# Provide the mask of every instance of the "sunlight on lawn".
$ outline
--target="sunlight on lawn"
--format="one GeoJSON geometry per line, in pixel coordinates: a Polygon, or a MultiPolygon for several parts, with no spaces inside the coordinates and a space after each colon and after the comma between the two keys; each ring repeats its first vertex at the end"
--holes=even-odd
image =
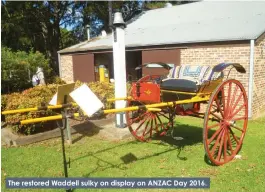
{"type": "MultiPolygon", "coordinates": [[[[76,142],[72,145],[66,147],[67,157],[71,157],[71,166],[69,170],[69,177],[211,177],[211,191],[262,191],[265,187],[264,179],[265,175],[264,169],[265,165],[265,154],[264,150],[265,146],[264,140],[265,136],[265,118],[259,119],[254,121],[250,121],[243,146],[240,152],[241,158],[219,167],[207,164],[204,159],[204,149],[202,139],[202,127],[203,121],[198,119],[187,117],[176,118],[174,136],[183,137],[183,140],[177,141],[169,137],[164,137],[145,143],[132,140],[120,141],[107,141],[96,135],[92,137],[88,136],[84,137],[76,142]]],[[[27,146],[14,148],[2,148],[2,186],[5,191],[24,191],[22,190],[8,190],[4,188],[6,177],[63,177],[63,172],[60,139],[54,139],[44,142],[27,146]]],[[[133,191],[152,191],[150,190],[138,189],[133,191]]],[[[65,191],[51,189],[46,191],[65,191]]],[[[77,189],[74,191],[87,191],[83,189],[77,189]]],[[[109,189],[106,191],[117,191],[117,189],[109,189]]],[[[128,189],[121,189],[118,191],[128,191],[128,189]]],[[[155,190],[158,191],[173,191],[171,190],[155,190]]],[[[104,191],[102,189],[89,191],[104,191]]],[[[77,135],[73,137],[81,137],[77,135]]]]}

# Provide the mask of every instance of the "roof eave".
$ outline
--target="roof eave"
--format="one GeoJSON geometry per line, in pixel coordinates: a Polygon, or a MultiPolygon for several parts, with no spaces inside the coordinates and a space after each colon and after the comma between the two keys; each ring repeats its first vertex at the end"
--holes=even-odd
{"type": "MultiPolygon", "coordinates": [[[[177,42],[165,44],[161,43],[162,44],[144,44],[146,45],[138,44],[132,44],[128,46],[125,47],[128,48],[142,47],[153,46],[158,46],[165,45],[165,46],[169,45],[173,45],[190,44],[205,43],[222,42],[239,41],[245,41],[255,39],[256,39],[260,36],[253,38],[242,38],[228,39],[218,40],[214,40],[208,41],[210,40],[200,41],[193,41],[177,42]]],[[[69,48],[58,51],[59,54],[64,53],[72,53],[79,52],[90,51],[94,51],[99,50],[97,51],[105,50],[109,51],[112,50],[112,46],[100,46],[102,47],[85,48],[67,49],[69,48]]]]}

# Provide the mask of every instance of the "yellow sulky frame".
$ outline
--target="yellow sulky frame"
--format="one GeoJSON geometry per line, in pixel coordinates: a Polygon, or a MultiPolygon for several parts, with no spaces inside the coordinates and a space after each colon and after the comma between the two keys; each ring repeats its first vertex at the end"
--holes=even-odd
{"type": "MultiPolygon", "coordinates": [[[[123,112],[132,111],[136,111],[143,107],[150,111],[158,111],[162,110],[159,108],[164,107],[171,106],[181,104],[193,103],[198,102],[208,101],[210,96],[209,92],[205,94],[201,93],[197,93],[199,94],[194,94],[194,96],[190,99],[175,101],[158,103],[139,106],[134,106],[116,109],[110,109],[102,110],[101,113],[105,114],[123,112]]],[[[63,105],[59,105],[43,107],[28,108],[24,109],[12,110],[3,111],[2,114],[5,115],[35,111],[47,109],[58,109],[66,107],[77,106],[77,104],[75,103],[68,103],[70,104],[63,105]]],[[[63,119],[63,115],[54,115],[56,116],[51,116],[38,118],[23,120],[20,121],[20,124],[23,125],[41,122],[48,121],[58,120],[63,119]]],[[[109,102],[112,102],[120,100],[128,100],[133,101],[131,97],[126,97],[128,98],[114,98],[106,100],[109,102]]],[[[78,117],[80,113],[75,113],[71,116],[74,117],[78,117]]],[[[184,92],[172,91],[170,91],[179,94],[185,94],[184,92]]],[[[189,95],[193,93],[185,93],[189,95]]]]}
{"type": "MultiPolygon", "coordinates": [[[[214,81],[210,81],[201,86],[201,87],[198,93],[191,93],[187,92],[173,91],[161,90],[162,94],[164,92],[168,92],[178,94],[188,95],[192,95],[193,97],[189,99],[158,103],[139,106],[134,106],[116,109],[110,109],[102,110],[101,113],[105,114],[122,112],[135,111],[136,111],[143,107],[150,111],[160,111],[161,106],[162,107],[172,106],[174,105],[191,103],[207,101],[209,100],[210,96],[213,91],[222,81],[222,79],[219,79],[214,81]]],[[[64,104],[52,106],[43,106],[31,108],[12,110],[3,111],[1,115],[7,115],[11,114],[28,112],[35,111],[51,109],[58,109],[77,106],[77,104],[75,103],[66,103],[68,104],[64,104]]],[[[52,116],[30,119],[20,121],[20,124],[23,125],[47,121],[59,120],[63,118],[63,116],[61,115],[54,115],[56,116],[52,116]]],[[[107,102],[114,102],[120,100],[128,100],[133,101],[132,96],[127,96],[129,97],[119,98],[115,98],[107,99],[107,102]]],[[[74,113],[72,116],[74,117],[78,117],[79,115],[78,113],[74,113]]]]}

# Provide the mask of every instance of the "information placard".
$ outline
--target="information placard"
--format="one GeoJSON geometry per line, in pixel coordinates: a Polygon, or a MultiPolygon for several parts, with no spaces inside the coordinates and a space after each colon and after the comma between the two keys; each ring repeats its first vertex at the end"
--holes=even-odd
{"type": "Polygon", "coordinates": [[[180,177],[182,178],[6,178],[6,187],[9,188],[63,188],[67,189],[72,188],[210,188],[210,178],[202,178],[196,177],[190,178],[186,178],[180,177]]]}

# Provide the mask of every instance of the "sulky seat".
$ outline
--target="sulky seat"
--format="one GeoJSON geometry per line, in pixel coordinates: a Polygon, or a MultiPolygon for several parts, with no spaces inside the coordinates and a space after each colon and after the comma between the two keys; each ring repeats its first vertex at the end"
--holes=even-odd
{"type": "Polygon", "coordinates": [[[182,65],[180,66],[176,66],[170,70],[170,71],[166,79],[163,80],[160,86],[162,90],[179,91],[186,92],[190,92],[197,93],[199,89],[201,84],[207,81],[209,81],[217,79],[223,77],[223,72],[217,72],[214,73],[211,66],[201,65],[182,65]]]}
{"type": "Polygon", "coordinates": [[[195,82],[190,80],[184,79],[168,79],[164,81],[160,84],[161,89],[173,91],[190,92],[195,92],[195,94],[198,90],[198,87],[195,82]]]}

